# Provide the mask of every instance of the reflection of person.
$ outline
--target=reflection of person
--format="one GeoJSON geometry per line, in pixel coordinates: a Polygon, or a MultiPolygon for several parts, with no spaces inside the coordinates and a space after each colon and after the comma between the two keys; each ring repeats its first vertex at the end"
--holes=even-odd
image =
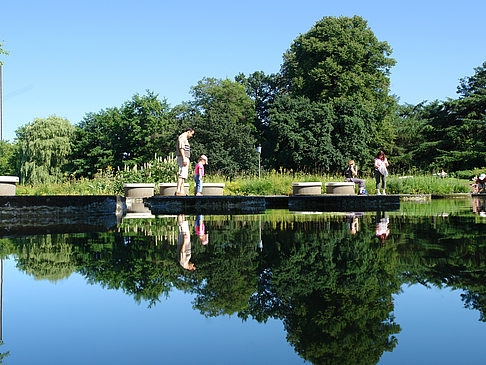
{"type": "Polygon", "coordinates": [[[375,177],[377,194],[380,195],[380,181],[382,186],[383,191],[383,195],[385,195],[386,183],[386,177],[388,174],[387,168],[389,164],[384,152],[380,150],[375,158],[374,167],[375,168],[374,173],[375,177]]]}
{"type": "Polygon", "coordinates": [[[345,174],[345,181],[348,182],[352,182],[356,184],[358,184],[359,190],[358,195],[362,195],[365,194],[365,181],[362,179],[357,178],[358,172],[358,167],[355,163],[354,160],[350,160],[344,174],[345,174]]]}
{"type": "Polygon", "coordinates": [[[203,182],[204,170],[204,165],[208,163],[208,159],[205,155],[201,155],[197,164],[196,165],[194,174],[195,186],[195,194],[198,196],[202,195],[203,182]]]}
{"type": "Polygon", "coordinates": [[[182,267],[190,271],[195,271],[196,269],[194,263],[190,262],[191,256],[191,249],[190,232],[188,223],[185,219],[184,215],[180,214],[178,217],[179,232],[178,235],[178,244],[177,248],[178,252],[179,262],[182,267]]]}
{"type": "Polygon", "coordinates": [[[484,197],[475,196],[474,198],[473,196],[473,212],[478,214],[481,216],[486,217],[486,197],[482,198],[484,197]]]}
{"type": "Polygon", "coordinates": [[[201,242],[201,244],[206,245],[208,244],[209,237],[207,233],[205,232],[204,217],[203,215],[197,215],[196,218],[195,226],[195,230],[196,234],[201,242]]]}
{"type": "Polygon", "coordinates": [[[383,243],[385,242],[390,232],[390,230],[388,226],[389,224],[389,218],[387,217],[385,212],[382,212],[378,211],[376,215],[376,237],[383,243]]]}
{"type": "Polygon", "coordinates": [[[365,213],[361,212],[349,212],[351,213],[346,213],[346,220],[347,224],[350,234],[356,234],[359,230],[359,216],[361,216],[365,213]]]}
{"type": "Polygon", "coordinates": [[[194,134],[194,130],[191,128],[187,128],[186,131],[179,135],[178,139],[176,152],[178,168],[178,176],[177,189],[175,195],[185,196],[184,185],[185,180],[188,178],[188,174],[190,162],[190,145],[188,141],[194,134]]]}

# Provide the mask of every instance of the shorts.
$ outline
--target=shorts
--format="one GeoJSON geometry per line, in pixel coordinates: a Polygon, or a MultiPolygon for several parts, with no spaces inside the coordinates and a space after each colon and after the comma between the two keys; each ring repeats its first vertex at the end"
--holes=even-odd
{"type": "Polygon", "coordinates": [[[188,177],[190,163],[189,163],[185,166],[184,167],[183,161],[183,157],[181,156],[177,156],[177,163],[179,168],[178,171],[178,177],[183,179],[187,179],[188,177]]]}

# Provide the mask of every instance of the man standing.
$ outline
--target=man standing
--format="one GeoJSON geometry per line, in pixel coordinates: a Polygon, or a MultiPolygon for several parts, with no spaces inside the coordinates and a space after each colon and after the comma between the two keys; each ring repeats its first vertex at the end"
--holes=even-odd
{"type": "Polygon", "coordinates": [[[180,196],[186,196],[184,189],[184,183],[188,176],[190,161],[190,145],[188,141],[194,134],[194,128],[187,128],[178,138],[176,156],[177,156],[178,172],[178,178],[177,189],[175,195],[180,196]]]}

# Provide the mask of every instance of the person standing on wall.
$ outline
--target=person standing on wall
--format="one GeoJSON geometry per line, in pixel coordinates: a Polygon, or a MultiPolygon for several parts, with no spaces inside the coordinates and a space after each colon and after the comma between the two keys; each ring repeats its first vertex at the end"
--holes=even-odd
{"type": "Polygon", "coordinates": [[[386,177],[388,174],[387,168],[389,164],[384,152],[380,150],[375,158],[374,167],[374,173],[375,177],[377,194],[380,195],[380,181],[382,186],[382,194],[385,195],[386,183],[386,177]]]}
{"type": "Polygon", "coordinates": [[[193,137],[194,133],[194,128],[187,128],[178,138],[176,154],[177,158],[178,170],[178,178],[177,187],[175,195],[180,196],[185,196],[187,195],[184,190],[184,183],[188,176],[189,169],[190,165],[190,145],[188,141],[189,138],[193,137]]]}

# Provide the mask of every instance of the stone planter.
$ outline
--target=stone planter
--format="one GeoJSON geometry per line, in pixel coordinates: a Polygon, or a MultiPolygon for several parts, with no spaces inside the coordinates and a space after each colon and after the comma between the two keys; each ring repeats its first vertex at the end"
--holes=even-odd
{"type": "Polygon", "coordinates": [[[225,184],[223,183],[203,183],[203,188],[202,192],[203,196],[223,196],[223,192],[225,184]]]}
{"type": "Polygon", "coordinates": [[[355,184],[352,182],[327,182],[329,183],[325,183],[326,193],[326,194],[339,195],[355,195],[355,184]]]}
{"type": "Polygon", "coordinates": [[[293,193],[294,196],[299,195],[320,195],[321,193],[322,183],[320,182],[295,182],[297,183],[292,183],[293,193]]]}
{"type": "Polygon", "coordinates": [[[0,195],[7,196],[15,196],[16,194],[16,185],[19,181],[19,178],[15,176],[0,176],[0,195]]]}
{"type": "Polygon", "coordinates": [[[124,193],[125,197],[130,198],[141,198],[150,197],[154,196],[154,190],[155,184],[153,183],[126,183],[128,184],[124,184],[124,193]]]}
{"type": "MultiPolygon", "coordinates": [[[[157,195],[168,196],[174,196],[177,189],[177,183],[159,183],[159,194],[157,195]]],[[[185,183],[184,186],[184,190],[187,195],[189,195],[189,183],[185,183]]]]}

